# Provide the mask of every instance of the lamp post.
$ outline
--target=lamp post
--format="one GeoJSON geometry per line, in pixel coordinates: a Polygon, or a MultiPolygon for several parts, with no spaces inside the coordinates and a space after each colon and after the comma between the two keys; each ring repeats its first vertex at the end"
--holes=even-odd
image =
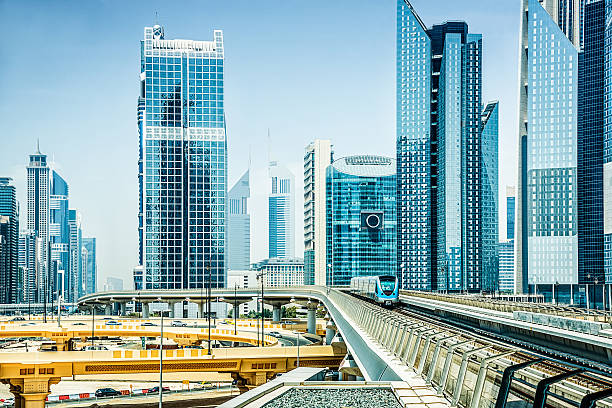
{"type": "Polygon", "coordinates": [[[294,331],[293,333],[297,335],[296,341],[297,347],[297,368],[301,367],[300,366],[300,345],[299,338],[301,333],[298,331],[294,331]]]}
{"type": "Polygon", "coordinates": [[[587,275],[586,292],[586,309],[588,310],[590,309],[590,305],[589,288],[589,282],[591,278],[591,274],[589,274],[587,275]]]}
{"type": "Polygon", "coordinates": [[[160,351],[159,374],[159,408],[162,408],[163,400],[163,391],[162,393],[163,387],[163,337],[164,319],[164,315],[165,311],[162,310],[160,314],[161,314],[161,318],[160,341],[160,351]]]}
{"type": "Polygon", "coordinates": [[[261,317],[262,321],[261,330],[261,339],[262,347],[265,347],[264,334],[265,336],[265,313],[264,292],[264,273],[262,269],[261,282],[261,310],[262,308],[261,317]]]}
{"type": "Polygon", "coordinates": [[[64,282],[64,270],[58,270],[58,276],[61,275],[61,279],[58,285],[57,295],[58,303],[58,312],[57,319],[58,327],[61,327],[61,301],[63,296],[64,282]]]}
{"type": "Polygon", "coordinates": [[[91,339],[92,347],[92,349],[94,345],[95,323],[95,303],[92,303],[92,335],[91,339]]]}
{"type": "Polygon", "coordinates": [[[333,276],[332,263],[330,263],[326,266],[328,266],[328,270],[329,272],[331,285],[327,285],[333,287],[333,276]]]}

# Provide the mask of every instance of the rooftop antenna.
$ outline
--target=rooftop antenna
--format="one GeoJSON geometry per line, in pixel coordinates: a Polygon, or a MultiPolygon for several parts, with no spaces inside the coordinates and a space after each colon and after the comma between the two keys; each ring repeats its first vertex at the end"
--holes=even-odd
{"type": "Polygon", "coordinates": [[[41,154],[40,151],[40,140],[41,139],[37,138],[37,154],[41,154]]]}
{"type": "Polygon", "coordinates": [[[248,169],[250,172],[252,160],[252,145],[249,145],[249,149],[248,164],[248,169]]]}
{"type": "Polygon", "coordinates": [[[158,25],[159,25],[159,22],[158,13],[159,12],[155,11],[155,24],[158,25]]]}
{"type": "Polygon", "coordinates": [[[269,165],[271,162],[271,141],[270,130],[268,127],[267,131],[268,151],[268,159],[269,165]]]}

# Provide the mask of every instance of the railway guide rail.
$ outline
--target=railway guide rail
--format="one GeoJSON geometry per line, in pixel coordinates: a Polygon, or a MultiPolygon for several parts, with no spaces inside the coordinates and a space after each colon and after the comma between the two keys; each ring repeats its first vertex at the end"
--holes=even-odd
{"type": "Polygon", "coordinates": [[[503,408],[517,404],[531,405],[535,408],[554,407],[612,407],[612,374],[590,367],[573,364],[543,352],[533,352],[523,348],[477,332],[440,321],[422,314],[399,308],[389,310],[356,297],[349,312],[356,324],[369,335],[368,340],[378,344],[390,355],[426,380],[441,395],[445,395],[453,406],[476,408],[489,407],[503,408]]]}

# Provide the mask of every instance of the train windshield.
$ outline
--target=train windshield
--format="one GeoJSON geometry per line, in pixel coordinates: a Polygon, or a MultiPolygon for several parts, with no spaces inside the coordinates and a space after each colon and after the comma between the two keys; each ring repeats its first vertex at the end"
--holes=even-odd
{"type": "Polygon", "coordinates": [[[381,288],[385,294],[389,294],[393,292],[395,288],[396,282],[396,281],[395,277],[384,276],[380,276],[379,279],[381,288]]]}

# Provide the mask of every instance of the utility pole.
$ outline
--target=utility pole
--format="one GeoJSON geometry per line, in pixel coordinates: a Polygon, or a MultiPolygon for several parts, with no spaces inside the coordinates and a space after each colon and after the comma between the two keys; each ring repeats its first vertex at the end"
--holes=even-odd
{"type": "Polygon", "coordinates": [[[233,311],[234,317],[234,334],[237,335],[237,316],[238,312],[237,305],[237,283],[235,283],[235,288],[234,307],[234,313],[233,311]]]}
{"type": "Polygon", "coordinates": [[[163,398],[162,399],[163,391],[162,393],[163,387],[163,339],[164,317],[164,312],[162,309],[161,313],[160,346],[160,351],[159,374],[159,408],[162,408],[163,398]]]}

